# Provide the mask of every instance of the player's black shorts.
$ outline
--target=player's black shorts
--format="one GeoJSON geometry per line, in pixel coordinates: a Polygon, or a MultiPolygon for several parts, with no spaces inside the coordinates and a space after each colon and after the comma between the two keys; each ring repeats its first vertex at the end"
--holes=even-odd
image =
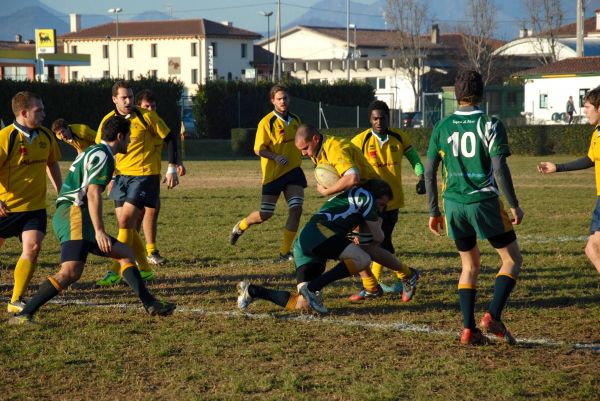
{"type": "MultiPolygon", "coordinates": [[[[68,261],[79,261],[85,263],[88,255],[90,253],[100,256],[107,257],[108,255],[100,250],[97,243],[85,240],[69,240],[61,243],[61,258],[60,263],[68,261]]],[[[110,238],[113,245],[118,241],[112,235],[110,238]]]]}
{"type": "Polygon", "coordinates": [[[139,209],[143,209],[145,207],[156,208],[160,194],[160,175],[138,176],[132,176],[120,175],[115,177],[113,185],[108,199],[114,199],[116,207],[121,207],[126,202],[131,203],[139,209]]]}
{"type": "Polygon", "coordinates": [[[0,238],[21,237],[21,233],[25,231],[34,230],[40,231],[46,234],[47,224],[47,216],[46,209],[40,209],[42,210],[9,213],[8,217],[0,217],[0,238]]]}
{"type": "Polygon", "coordinates": [[[283,192],[288,185],[295,185],[300,186],[303,188],[307,188],[307,181],[303,171],[300,167],[298,167],[293,169],[287,173],[273,181],[263,185],[262,190],[262,195],[273,195],[278,196],[282,192],[283,192]]]}
{"type": "Polygon", "coordinates": [[[594,210],[592,214],[592,221],[590,227],[590,234],[593,235],[596,231],[600,231],[600,196],[599,196],[594,210]]]}

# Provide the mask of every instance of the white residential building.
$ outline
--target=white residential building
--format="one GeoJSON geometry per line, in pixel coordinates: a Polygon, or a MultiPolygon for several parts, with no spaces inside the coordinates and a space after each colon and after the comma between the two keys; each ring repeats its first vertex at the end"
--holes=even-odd
{"type": "Polygon", "coordinates": [[[563,123],[568,98],[572,95],[575,105],[576,121],[581,121],[583,102],[583,98],[588,91],[600,85],[600,57],[584,57],[580,58],[570,58],[521,72],[516,75],[523,78],[525,87],[524,106],[524,113],[528,118],[528,122],[534,124],[540,124],[563,123]]]}
{"type": "Polygon", "coordinates": [[[123,21],[100,25],[81,30],[78,16],[72,14],[71,23],[71,32],[60,36],[63,43],[65,53],[83,53],[91,55],[90,67],[65,67],[66,71],[61,75],[66,81],[87,79],[92,80],[111,77],[120,77],[126,79],[133,79],[139,76],[152,76],[164,79],[177,79],[184,83],[184,95],[193,95],[197,90],[197,85],[212,79],[223,79],[230,80],[243,79],[247,71],[252,69],[253,57],[253,42],[262,35],[235,27],[229,22],[219,23],[204,19],[156,21],[123,21]]]}
{"type": "MultiPolygon", "coordinates": [[[[282,71],[306,83],[315,82],[333,82],[347,79],[368,81],[375,89],[375,97],[384,101],[392,108],[404,111],[414,111],[419,99],[415,99],[414,91],[405,70],[399,66],[392,50],[398,40],[396,31],[369,29],[351,29],[348,44],[346,28],[308,26],[300,25],[283,32],[281,38],[282,71]],[[350,51],[350,60],[346,59],[350,51]]],[[[456,68],[457,60],[464,51],[462,35],[454,33],[441,35],[438,26],[433,24],[430,36],[425,37],[423,43],[426,55],[423,61],[423,74],[432,74],[444,75],[450,70],[456,68]]],[[[265,49],[275,49],[275,38],[271,37],[257,43],[265,49]]],[[[420,79],[417,85],[417,94],[429,91],[427,79],[420,79]]],[[[504,42],[494,41],[494,48],[501,46],[504,42]]]]}

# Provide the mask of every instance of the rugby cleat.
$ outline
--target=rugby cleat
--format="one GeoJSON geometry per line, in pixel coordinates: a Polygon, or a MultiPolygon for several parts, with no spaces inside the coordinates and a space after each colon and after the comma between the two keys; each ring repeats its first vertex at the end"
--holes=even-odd
{"type": "Polygon", "coordinates": [[[229,237],[229,241],[231,245],[235,245],[239,238],[244,232],[244,231],[239,228],[240,222],[242,221],[240,221],[236,223],[231,232],[229,237]]]}
{"type": "Polygon", "coordinates": [[[486,312],[482,318],[480,322],[480,326],[488,332],[493,334],[499,339],[504,341],[510,345],[516,345],[516,340],[508,330],[504,324],[499,320],[495,320],[490,313],[491,312],[486,312]]]}
{"type": "Polygon", "coordinates": [[[309,284],[305,283],[298,288],[299,292],[306,300],[311,308],[319,313],[326,313],[328,312],[327,308],[323,304],[323,300],[319,293],[312,292],[308,289],[308,285],[309,284]]]}
{"type": "Polygon", "coordinates": [[[240,281],[237,285],[238,294],[237,303],[239,309],[244,310],[254,301],[253,297],[249,294],[249,290],[250,283],[244,281],[240,281]]]}
{"type": "Polygon", "coordinates": [[[384,295],[384,291],[380,285],[378,285],[377,290],[374,292],[370,292],[365,289],[363,289],[357,293],[350,296],[348,299],[353,302],[358,302],[366,300],[366,299],[382,297],[384,295]]]}
{"type": "Polygon", "coordinates": [[[36,324],[33,320],[32,316],[28,314],[24,314],[26,315],[17,315],[13,316],[8,320],[8,324],[11,325],[34,325],[36,324]]]}
{"type": "Polygon", "coordinates": [[[111,270],[112,271],[108,271],[104,277],[96,282],[96,285],[102,287],[108,287],[112,286],[117,285],[121,282],[121,276],[115,273],[111,270]]]}
{"type": "Polygon", "coordinates": [[[280,253],[278,257],[275,260],[276,263],[293,262],[293,256],[292,252],[287,252],[289,253],[283,254],[280,253]]]}
{"type": "Polygon", "coordinates": [[[419,277],[419,273],[417,269],[411,268],[412,276],[407,279],[402,280],[402,301],[407,302],[411,301],[415,293],[416,293],[417,285],[419,277]]]}
{"type": "Polygon", "coordinates": [[[166,263],[166,259],[160,255],[158,250],[156,250],[146,256],[149,263],[156,265],[162,265],[166,263]]]}
{"type": "Polygon", "coordinates": [[[147,313],[152,316],[167,316],[171,315],[176,308],[176,304],[167,302],[166,301],[154,300],[149,306],[145,306],[147,313]]]}
{"type": "Polygon", "coordinates": [[[26,306],[25,302],[21,301],[22,300],[18,300],[14,302],[9,302],[7,305],[7,312],[13,314],[17,314],[21,312],[25,307],[26,306]]]}
{"type": "Polygon", "coordinates": [[[139,272],[142,280],[144,281],[148,281],[152,280],[156,278],[156,274],[154,270],[140,270],[139,272]]]}
{"type": "Polygon", "coordinates": [[[487,339],[479,329],[477,328],[472,329],[468,328],[464,328],[461,334],[460,339],[460,343],[464,345],[483,345],[487,343],[487,339]]]}

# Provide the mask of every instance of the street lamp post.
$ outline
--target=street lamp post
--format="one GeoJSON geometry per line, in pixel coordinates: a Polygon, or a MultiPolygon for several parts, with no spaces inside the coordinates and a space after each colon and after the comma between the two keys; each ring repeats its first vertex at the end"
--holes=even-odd
{"type": "Polygon", "coordinates": [[[116,54],[116,58],[117,62],[116,63],[117,71],[116,75],[118,79],[120,77],[119,60],[119,19],[118,14],[122,12],[124,10],[121,8],[109,8],[111,9],[107,9],[108,13],[112,13],[115,14],[116,18],[116,31],[115,40],[117,52],[116,54]]]}
{"type": "Polygon", "coordinates": [[[111,79],[111,73],[110,54],[110,43],[111,37],[110,35],[106,35],[107,43],[107,52],[108,70],[108,76],[107,78],[111,79]]]}
{"type": "Polygon", "coordinates": [[[349,0],[346,0],[346,41],[347,46],[346,63],[347,77],[347,81],[350,81],[350,56],[349,37],[350,37],[349,32],[350,27],[349,20],[349,0]]]}
{"type": "Polygon", "coordinates": [[[353,59],[357,57],[357,44],[356,39],[357,41],[356,32],[356,24],[352,23],[348,25],[350,29],[353,29],[353,51],[352,56],[351,58],[353,59]]]}
{"type": "MultiPolygon", "coordinates": [[[[270,53],[270,17],[273,13],[273,11],[260,11],[260,14],[266,17],[267,17],[268,25],[267,35],[268,45],[268,53],[270,53]]],[[[268,75],[270,78],[270,68],[268,71],[268,75]]],[[[273,58],[271,66],[272,65],[274,64],[274,60],[273,58]]]]}

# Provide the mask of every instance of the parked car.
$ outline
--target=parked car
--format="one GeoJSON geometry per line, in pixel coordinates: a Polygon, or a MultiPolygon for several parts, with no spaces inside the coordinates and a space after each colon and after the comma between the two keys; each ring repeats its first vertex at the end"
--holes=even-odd
{"type": "Polygon", "coordinates": [[[183,111],[182,120],[183,126],[185,130],[185,138],[194,137],[192,138],[198,137],[197,127],[196,126],[196,122],[193,115],[193,111],[190,109],[184,109],[183,111]]]}
{"type": "Polygon", "coordinates": [[[402,113],[402,127],[409,128],[413,127],[415,128],[422,127],[423,125],[423,121],[422,112],[418,111],[416,112],[410,112],[402,113]]]}

